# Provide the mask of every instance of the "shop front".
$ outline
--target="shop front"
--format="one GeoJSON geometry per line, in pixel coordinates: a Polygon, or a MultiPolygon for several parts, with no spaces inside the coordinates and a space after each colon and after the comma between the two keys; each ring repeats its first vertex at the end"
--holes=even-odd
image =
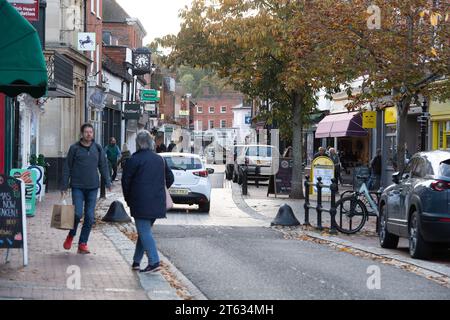
{"type": "Polygon", "coordinates": [[[349,184],[353,183],[353,173],[355,168],[368,165],[370,152],[369,148],[370,134],[368,130],[362,127],[362,116],[360,112],[347,112],[341,113],[331,114],[325,117],[318,125],[315,134],[315,139],[322,139],[321,146],[328,147],[328,146],[336,148],[340,155],[343,170],[340,172],[344,183],[349,184]]]}
{"type": "Polygon", "coordinates": [[[432,127],[432,150],[450,150],[450,101],[443,103],[434,101],[430,103],[430,112],[432,127]]]}
{"type": "Polygon", "coordinates": [[[0,171],[7,174],[12,167],[20,167],[28,163],[28,158],[31,152],[38,152],[36,138],[38,133],[37,126],[39,119],[39,98],[46,94],[48,82],[46,65],[41,45],[41,40],[36,29],[5,0],[0,0],[0,30],[2,30],[0,37],[0,119],[2,139],[0,141],[0,171]]]}

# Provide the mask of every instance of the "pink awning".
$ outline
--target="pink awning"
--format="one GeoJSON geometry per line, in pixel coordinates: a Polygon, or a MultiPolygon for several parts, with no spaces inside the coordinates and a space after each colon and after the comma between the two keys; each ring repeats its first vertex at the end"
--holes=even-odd
{"type": "Polygon", "coordinates": [[[368,131],[362,127],[362,115],[358,112],[349,112],[351,113],[332,114],[324,118],[318,125],[315,135],[316,138],[341,137],[362,136],[367,136],[368,131]]]}

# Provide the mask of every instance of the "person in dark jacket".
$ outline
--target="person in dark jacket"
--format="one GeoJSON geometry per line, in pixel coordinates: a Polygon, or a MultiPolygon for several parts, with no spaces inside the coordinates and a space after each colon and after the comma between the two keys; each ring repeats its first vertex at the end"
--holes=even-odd
{"type": "Polygon", "coordinates": [[[146,251],[149,262],[147,267],[140,272],[146,273],[160,271],[160,261],[157,250],[155,241],[152,234],[151,228],[156,219],[166,218],[166,196],[165,187],[170,188],[174,181],[174,175],[164,159],[153,151],[153,141],[149,132],[145,130],[138,132],[136,140],[137,152],[128,160],[123,172],[122,179],[122,187],[125,200],[130,208],[132,216],[135,220],[138,236],[132,267],[133,270],[140,270],[140,263],[146,251]]]}
{"type": "Polygon", "coordinates": [[[162,135],[157,135],[155,141],[156,139],[156,153],[163,153],[167,152],[167,148],[165,144],[163,143],[164,141],[164,136],[162,135]]]}
{"type": "Polygon", "coordinates": [[[107,187],[111,192],[111,184],[106,155],[101,146],[94,141],[94,130],[92,124],[84,124],[81,128],[81,133],[82,137],[80,141],[71,146],[67,155],[64,166],[61,192],[63,197],[66,196],[68,188],[71,187],[72,191],[72,200],[75,207],[75,220],[74,229],[70,231],[63,245],[64,249],[70,250],[72,245],[73,239],[76,234],[77,228],[83,215],[83,209],[85,210],[84,215],[84,221],[79,240],[78,253],[82,254],[86,254],[90,253],[88,249],[87,244],[95,217],[94,216],[99,186],[99,170],[105,182],[107,187]]]}
{"type": "Polygon", "coordinates": [[[116,138],[112,137],[111,136],[109,144],[105,147],[105,151],[109,162],[110,169],[112,172],[112,176],[111,180],[113,181],[117,181],[116,179],[117,175],[118,163],[121,156],[121,152],[119,146],[117,146],[116,138]]]}
{"type": "Polygon", "coordinates": [[[377,149],[376,155],[372,160],[370,163],[371,173],[371,174],[370,178],[368,182],[368,186],[369,190],[373,190],[380,187],[380,183],[382,170],[382,162],[381,149],[377,149]]]}

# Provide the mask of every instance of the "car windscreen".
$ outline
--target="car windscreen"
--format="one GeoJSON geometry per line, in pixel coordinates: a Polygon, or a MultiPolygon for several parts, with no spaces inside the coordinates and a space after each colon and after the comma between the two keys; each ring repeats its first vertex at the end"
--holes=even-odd
{"type": "Polygon", "coordinates": [[[247,149],[246,156],[255,157],[271,157],[272,155],[272,148],[268,147],[259,147],[253,146],[255,147],[250,147],[247,149]]]}
{"type": "Polygon", "coordinates": [[[439,175],[443,177],[447,177],[450,178],[450,159],[446,161],[440,163],[439,168],[439,175]]]}
{"type": "Polygon", "coordinates": [[[202,169],[203,167],[201,160],[197,158],[189,157],[175,156],[171,156],[173,157],[166,157],[165,159],[167,163],[172,170],[195,170],[202,169]]]}

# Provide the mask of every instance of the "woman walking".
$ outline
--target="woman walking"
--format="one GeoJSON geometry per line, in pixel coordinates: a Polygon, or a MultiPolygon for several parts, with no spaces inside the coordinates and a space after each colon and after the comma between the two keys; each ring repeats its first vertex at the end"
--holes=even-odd
{"type": "Polygon", "coordinates": [[[130,208],[132,217],[135,219],[135,223],[138,233],[138,238],[134,255],[132,269],[135,270],[140,270],[140,263],[146,251],[148,258],[148,266],[140,272],[145,273],[155,272],[160,270],[160,261],[155,241],[151,229],[156,219],[166,218],[166,192],[165,187],[170,188],[174,181],[174,177],[171,170],[167,165],[164,159],[158,155],[152,150],[154,144],[149,132],[144,130],[139,132],[136,139],[137,152],[128,160],[124,169],[122,177],[122,186],[125,200],[130,208]]]}

